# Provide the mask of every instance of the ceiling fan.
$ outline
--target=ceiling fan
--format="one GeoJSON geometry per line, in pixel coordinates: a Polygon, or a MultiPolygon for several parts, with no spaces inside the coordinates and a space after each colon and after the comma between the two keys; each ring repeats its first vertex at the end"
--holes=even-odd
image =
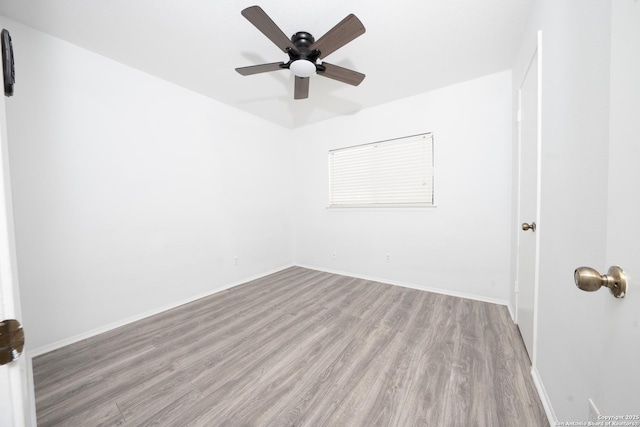
{"type": "Polygon", "coordinates": [[[327,56],[364,33],[365,29],[360,20],[354,15],[350,14],[331,29],[326,34],[316,41],[310,33],[301,31],[288,38],[267,14],[258,6],[252,6],[242,10],[241,14],[268,38],[290,58],[287,62],[277,62],[236,68],[237,72],[244,76],[285,69],[289,69],[295,77],[294,99],[303,99],[308,98],[309,90],[309,77],[315,74],[356,86],[360,84],[365,77],[364,74],[319,60],[327,56]]]}

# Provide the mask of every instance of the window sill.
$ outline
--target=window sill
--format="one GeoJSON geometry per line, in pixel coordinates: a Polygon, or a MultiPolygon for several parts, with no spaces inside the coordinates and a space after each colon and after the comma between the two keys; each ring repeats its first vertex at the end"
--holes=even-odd
{"type": "Polygon", "coordinates": [[[396,211],[422,211],[431,209],[437,207],[437,205],[426,205],[404,206],[399,205],[397,206],[328,206],[325,208],[329,211],[396,211]]]}

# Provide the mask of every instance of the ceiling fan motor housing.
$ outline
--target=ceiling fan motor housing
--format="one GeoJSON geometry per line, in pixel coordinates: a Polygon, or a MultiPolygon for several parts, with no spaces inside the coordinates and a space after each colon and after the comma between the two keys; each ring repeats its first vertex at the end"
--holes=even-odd
{"type": "Polygon", "coordinates": [[[315,42],[315,38],[311,34],[307,32],[302,31],[294,34],[291,38],[292,43],[299,49],[308,50],[309,46],[310,46],[315,42]]]}
{"type": "Polygon", "coordinates": [[[304,31],[300,31],[291,36],[291,41],[296,48],[296,50],[290,49],[287,52],[290,58],[288,62],[281,67],[285,68],[289,68],[292,62],[299,60],[307,60],[313,63],[316,67],[316,71],[324,71],[324,67],[320,64],[316,64],[316,60],[320,57],[321,52],[315,48],[312,52],[309,48],[315,41],[315,38],[309,33],[304,31]]]}

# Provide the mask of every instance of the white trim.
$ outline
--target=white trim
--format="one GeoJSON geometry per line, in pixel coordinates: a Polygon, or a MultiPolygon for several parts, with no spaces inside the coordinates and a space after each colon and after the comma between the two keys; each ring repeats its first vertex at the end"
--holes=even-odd
{"type": "Polygon", "coordinates": [[[250,277],[244,278],[238,281],[226,284],[203,293],[144,312],[85,332],[37,348],[29,351],[29,358],[32,359],[41,355],[60,348],[117,328],[180,306],[217,293],[231,288],[266,276],[294,266],[294,264],[288,264],[250,277]]]}
{"type": "MultiPolygon", "coordinates": [[[[0,98],[0,319],[13,319],[22,320],[15,240],[15,232],[13,216],[7,124],[5,96],[1,93],[0,98]]],[[[33,402],[33,384],[28,383],[27,367],[28,365],[24,351],[22,356],[16,361],[0,367],[0,424],[5,424],[17,427],[30,427],[36,420],[30,418],[30,406],[33,402]]],[[[5,81],[0,76],[0,82],[5,81]]]]}
{"type": "MultiPolygon", "coordinates": [[[[542,63],[543,59],[542,54],[542,30],[537,31],[537,95],[538,99],[537,106],[537,166],[536,215],[539,227],[545,223],[541,217],[541,189],[542,159],[542,63]]],[[[536,234],[534,277],[534,285],[533,344],[532,367],[537,367],[538,330],[539,294],[540,251],[540,234],[545,232],[539,228],[536,234]]]]}
{"type": "Polygon", "coordinates": [[[424,212],[433,208],[437,208],[439,206],[435,205],[421,206],[402,206],[398,205],[394,206],[388,206],[384,207],[380,206],[375,207],[355,206],[348,207],[344,206],[328,206],[325,208],[327,211],[338,212],[378,212],[383,211],[406,212],[424,212]]]}
{"type": "Polygon", "coordinates": [[[557,424],[557,418],[554,410],[552,406],[551,401],[547,393],[537,368],[532,366],[531,371],[532,378],[542,404],[546,415],[550,425],[553,426],[557,424]]]}
{"type": "MultiPolygon", "coordinates": [[[[515,304],[513,308],[514,309],[512,317],[515,324],[518,324],[519,292],[519,285],[517,281],[516,280],[515,285],[513,297],[514,295],[513,300],[515,304]]],[[[516,278],[517,276],[518,261],[516,258],[516,278]]],[[[518,247],[516,244],[516,248],[518,247]]],[[[519,239],[519,237],[516,238],[519,239]]]]}
{"type": "MultiPolygon", "coordinates": [[[[542,128],[542,32],[540,29],[536,35],[536,43],[532,50],[525,72],[521,78],[518,91],[517,111],[518,117],[521,112],[521,89],[533,63],[533,58],[536,58],[537,68],[537,109],[536,150],[537,154],[536,173],[536,210],[535,217],[538,227],[535,233],[534,275],[533,282],[534,289],[532,345],[530,357],[533,368],[537,365],[538,302],[539,284],[540,235],[541,215],[541,169],[542,155],[541,151],[542,139],[541,134],[542,128]]],[[[521,126],[519,122],[517,134],[518,161],[517,184],[518,188],[517,201],[517,218],[521,219],[521,196],[520,188],[522,179],[521,170],[521,161],[522,143],[521,126]]],[[[519,291],[520,257],[520,233],[516,233],[516,285],[514,293],[516,303],[515,322],[518,323],[519,291]]]]}
{"type": "Polygon", "coordinates": [[[379,282],[396,286],[436,293],[456,297],[494,304],[507,306],[509,309],[509,303],[507,299],[501,299],[447,290],[428,286],[418,285],[411,283],[393,280],[385,278],[380,278],[348,272],[301,264],[296,264],[296,266],[313,270],[322,271],[328,273],[342,275],[367,280],[379,282]]]}
{"type": "Polygon", "coordinates": [[[333,205],[325,207],[328,210],[340,211],[349,210],[360,211],[367,210],[374,211],[387,210],[391,210],[395,211],[399,209],[402,210],[419,210],[438,207],[432,204],[426,205],[404,205],[400,204],[376,205],[370,204],[372,205],[333,205]]]}
{"type": "Polygon", "coordinates": [[[298,267],[379,282],[402,287],[484,302],[506,306],[513,320],[513,310],[508,299],[500,299],[449,290],[399,281],[342,271],[301,264],[292,263],[268,271],[227,284],[209,291],[138,314],[61,340],[25,352],[30,364],[32,359],[46,353],[117,328],[197,300],[240,285],[278,272],[291,267],[298,267]]]}
{"type": "MultiPolygon", "coordinates": [[[[483,302],[506,306],[511,318],[514,319],[514,311],[508,299],[501,299],[448,290],[399,281],[342,271],[295,263],[291,263],[269,271],[227,284],[213,290],[134,316],[112,323],[60,341],[25,352],[29,369],[32,365],[32,359],[40,355],[125,325],[199,299],[278,272],[291,267],[299,267],[304,268],[384,283],[391,285],[414,289],[483,302]]],[[[556,417],[536,367],[532,367],[531,372],[535,386],[544,408],[547,417],[552,425],[556,417]]],[[[35,418],[35,403],[30,408],[35,418]]],[[[30,368],[30,376],[32,381],[32,372],[30,368]]]]}
{"type": "Polygon", "coordinates": [[[515,324],[517,324],[516,319],[516,312],[512,305],[510,300],[507,300],[507,304],[506,305],[509,312],[509,314],[512,320],[515,324]]]}

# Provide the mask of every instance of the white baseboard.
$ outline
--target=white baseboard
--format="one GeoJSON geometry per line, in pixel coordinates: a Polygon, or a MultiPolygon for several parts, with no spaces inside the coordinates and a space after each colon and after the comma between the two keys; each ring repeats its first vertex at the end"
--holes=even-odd
{"type": "MultiPolygon", "coordinates": [[[[133,316],[91,330],[29,351],[25,352],[30,367],[33,358],[57,349],[114,329],[179,306],[263,277],[294,266],[373,281],[446,295],[506,306],[513,320],[514,312],[509,301],[505,300],[436,288],[364,275],[354,273],[328,269],[312,266],[293,263],[231,283],[229,283],[201,294],[197,295],[133,316]]],[[[531,374],[542,403],[550,425],[554,425],[556,418],[555,414],[537,369],[532,367],[531,374]]],[[[35,417],[35,404],[32,408],[35,417]]],[[[31,386],[33,383],[32,378],[30,378],[31,386]]]]}
{"type": "Polygon", "coordinates": [[[554,410],[539,373],[536,367],[531,367],[531,374],[536,388],[550,425],[553,426],[557,424],[557,418],[554,410]]]}
{"type": "Polygon", "coordinates": [[[297,266],[310,269],[315,270],[352,277],[389,284],[397,286],[436,293],[451,296],[495,304],[507,306],[510,312],[509,301],[505,299],[500,299],[453,291],[444,289],[418,285],[410,283],[362,275],[350,272],[346,272],[337,270],[327,269],[319,267],[301,264],[296,264],[297,266]]]}
{"type": "Polygon", "coordinates": [[[40,347],[32,349],[27,352],[29,358],[33,358],[57,349],[80,341],[134,322],[160,313],[197,300],[248,282],[277,272],[294,266],[294,264],[290,264],[249,277],[240,280],[232,283],[225,284],[201,294],[195,295],[185,299],[173,302],[169,304],[123,319],[102,326],[40,347]]]}
{"type": "Polygon", "coordinates": [[[154,315],[214,294],[285,269],[294,266],[336,274],[385,283],[393,285],[457,297],[506,306],[513,319],[513,311],[508,300],[493,298],[426,286],[375,277],[349,272],[327,269],[319,267],[292,263],[260,274],[245,278],[235,282],[226,284],[203,293],[181,300],[114,322],[102,326],[28,351],[28,357],[33,358],[57,349],[80,341],[154,315]]]}
{"type": "Polygon", "coordinates": [[[507,304],[507,308],[511,317],[511,318],[514,323],[518,323],[516,321],[515,311],[510,301],[508,301],[507,304]]]}

